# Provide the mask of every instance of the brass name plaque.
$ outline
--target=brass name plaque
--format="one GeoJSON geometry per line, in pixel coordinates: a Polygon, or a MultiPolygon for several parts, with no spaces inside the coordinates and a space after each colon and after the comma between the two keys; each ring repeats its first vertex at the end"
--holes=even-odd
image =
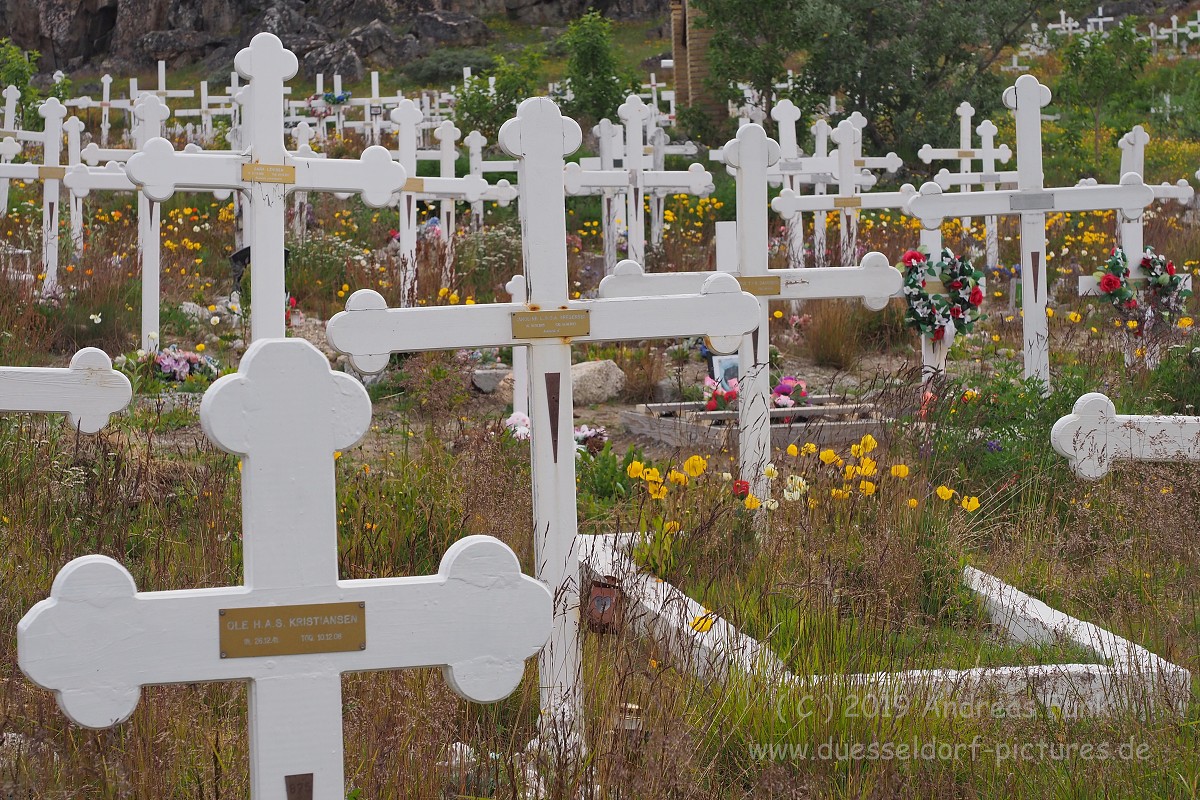
{"type": "Polygon", "coordinates": [[[737,279],[742,291],[757,296],[778,296],[781,292],[781,276],[738,276],[737,279]]]}
{"type": "Polygon", "coordinates": [[[47,167],[43,166],[38,168],[38,180],[49,180],[53,179],[62,180],[66,174],[66,167],[47,167]]]}
{"type": "Polygon", "coordinates": [[[859,196],[850,196],[846,197],[835,197],[833,203],[834,208],[860,208],[862,204],[862,198],[859,196]]]}
{"type": "Polygon", "coordinates": [[[1053,192],[1034,192],[1020,192],[1010,196],[1010,211],[1036,211],[1053,210],[1056,206],[1053,192]]]}
{"type": "Polygon", "coordinates": [[[408,192],[420,193],[424,191],[424,179],[417,177],[408,177],[403,186],[403,191],[408,192]]]}
{"type": "Polygon", "coordinates": [[[943,295],[947,293],[946,287],[941,280],[933,279],[927,279],[924,287],[927,294],[934,294],[943,295]]]}
{"type": "Polygon", "coordinates": [[[853,166],[856,168],[862,168],[866,166],[866,159],[855,159],[853,162],[853,166]]]}
{"type": "Polygon", "coordinates": [[[975,155],[975,150],[958,150],[958,157],[961,159],[974,159],[975,155]]]}
{"type": "Polygon", "coordinates": [[[512,335],[514,339],[563,338],[585,336],[590,335],[590,310],[547,310],[538,311],[513,312],[511,316],[512,324],[512,335]]]}
{"type": "Polygon", "coordinates": [[[281,184],[295,184],[296,180],[295,167],[290,165],[276,165],[257,163],[242,164],[241,172],[242,180],[254,182],[281,184]]]}
{"type": "Polygon", "coordinates": [[[19,132],[15,130],[0,129],[0,137],[9,137],[18,138],[19,132]]]}
{"type": "Polygon", "coordinates": [[[261,657],[366,650],[365,603],[355,602],[219,609],[219,641],[221,658],[261,657]]]}

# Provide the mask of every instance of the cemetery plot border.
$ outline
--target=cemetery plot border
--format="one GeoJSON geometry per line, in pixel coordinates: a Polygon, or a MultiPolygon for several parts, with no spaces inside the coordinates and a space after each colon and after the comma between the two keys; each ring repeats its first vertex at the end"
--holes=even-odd
{"type": "Polygon", "coordinates": [[[638,568],[630,554],[639,534],[613,534],[588,537],[580,562],[591,578],[615,578],[625,598],[626,617],[636,632],[651,638],[682,667],[703,680],[720,679],[735,671],[760,676],[775,685],[811,690],[861,691],[864,698],[929,702],[931,698],[953,699],[957,703],[1033,703],[1060,710],[1066,717],[1159,707],[1183,714],[1190,698],[1191,672],[1109,631],[1056,610],[989,574],[966,565],[962,572],[963,584],[978,596],[989,617],[1013,642],[1066,643],[1093,654],[1103,663],[937,669],[841,675],[798,675],[790,673],[769,647],[742,632],[671,585],[638,568]],[[694,625],[699,617],[712,625],[694,625]]]}

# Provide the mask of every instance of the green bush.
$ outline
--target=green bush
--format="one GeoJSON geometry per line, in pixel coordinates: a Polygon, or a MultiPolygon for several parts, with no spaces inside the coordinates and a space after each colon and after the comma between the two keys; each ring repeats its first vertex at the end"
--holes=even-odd
{"type": "Polygon", "coordinates": [[[477,74],[464,84],[455,107],[455,122],[464,133],[475,130],[483,134],[491,143],[495,143],[500,126],[515,115],[518,104],[528,98],[540,94],[542,59],[540,52],[533,48],[525,48],[513,61],[498,55],[495,61],[495,68],[488,74],[477,74]],[[495,77],[494,93],[487,77],[495,77]]]}

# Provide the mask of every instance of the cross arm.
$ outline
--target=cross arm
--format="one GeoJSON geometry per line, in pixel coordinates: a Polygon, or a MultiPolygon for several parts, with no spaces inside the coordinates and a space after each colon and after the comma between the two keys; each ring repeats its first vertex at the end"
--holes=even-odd
{"type": "Polygon", "coordinates": [[[389,309],[383,297],[372,290],[358,290],[348,300],[346,310],[335,315],[327,325],[328,340],[335,349],[349,355],[357,370],[373,374],[385,368],[391,353],[454,349],[482,346],[509,346],[533,344],[539,341],[621,341],[706,335],[712,338],[742,336],[757,327],[759,304],[753,296],[741,291],[735,279],[725,274],[712,274],[702,286],[700,294],[675,296],[659,301],[656,309],[648,309],[643,298],[624,298],[596,301],[569,301],[553,311],[583,312],[587,318],[587,333],[538,337],[514,334],[514,313],[538,311],[520,303],[512,303],[408,309],[389,309]]]}
{"type": "Polygon", "coordinates": [[[1018,176],[1017,171],[1009,171],[985,173],[980,172],[962,173],[955,173],[943,168],[934,176],[934,181],[945,190],[957,186],[976,186],[986,184],[995,184],[1016,183],[1018,176]]]}
{"type": "Polygon", "coordinates": [[[1164,182],[1151,186],[1156,200],[1172,199],[1184,203],[1189,203],[1193,198],[1195,194],[1195,190],[1188,181],[1184,179],[1180,179],[1174,184],[1164,182]]]}
{"type": "Polygon", "coordinates": [[[945,216],[973,216],[1014,214],[1056,211],[1079,211],[1117,209],[1128,219],[1137,219],[1153,200],[1153,191],[1134,173],[1126,173],[1118,186],[1080,186],[1039,190],[1011,190],[945,195],[938,184],[928,181],[908,203],[909,214],[920,218],[924,226],[931,229],[940,225],[945,216]]]}
{"type": "Polygon", "coordinates": [[[416,194],[427,193],[438,198],[453,196],[460,197],[472,202],[482,198],[489,188],[489,184],[479,175],[468,175],[460,178],[422,177],[408,178],[403,187],[404,191],[410,191],[416,194]]]}
{"type": "MultiPolygon", "coordinates": [[[[765,275],[748,278],[742,288],[763,300],[816,299],[858,297],[870,308],[877,310],[886,305],[891,296],[899,293],[904,278],[882,253],[870,252],[865,255],[861,264],[856,266],[769,270],[765,275]],[[771,284],[760,290],[756,282],[771,284]]],[[[602,279],[598,289],[600,298],[633,297],[649,297],[698,293],[712,272],[646,273],[637,262],[626,260],[617,264],[612,274],[602,279]]]]}
{"type": "Polygon", "coordinates": [[[77,197],[86,197],[91,190],[108,191],[133,191],[137,188],[129,178],[124,168],[118,162],[110,162],[103,167],[91,167],[77,165],[68,169],[63,181],[64,185],[77,197]]]}
{"type": "Polygon", "coordinates": [[[692,163],[686,172],[672,171],[646,171],[642,173],[643,186],[647,189],[674,190],[682,190],[691,195],[698,195],[707,194],[708,190],[713,186],[712,175],[698,163],[692,163]]]}
{"type": "Polygon", "coordinates": [[[630,173],[626,170],[599,170],[587,171],[577,163],[572,162],[565,165],[564,172],[564,184],[566,193],[570,195],[588,194],[598,189],[611,188],[628,188],[630,184],[630,173]]]}
{"type": "Polygon", "coordinates": [[[1051,430],[1051,442],[1054,450],[1067,459],[1074,473],[1084,479],[1095,480],[1107,474],[1114,460],[1123,459],[1139,461],[1196,461],[1200,452],[1200,416],[1117,415],[1113,402],[1101,393],[1088,393],[1078,399],[1071,414],[1058,419],[1051,430]]]}
{"type": "Polygon", "coordinates": [[[833,195],[801,195],[785,188],[771,203],[771,208],[784,217],[790,217],[801,212],[829,211],[839,209],[866,208],[870,209],[903,207],[912,197],[916,196],[916,190],[907,184],[898,192],[859,194],[849,196],[833,195]]]}
{"type": "Polygon", "coordinates": [[[209,154],[178,154],[166,139],[156,137],[147,142],[142,150],[130,156],[127,162],[127,171],[131,180],[140,186],[149,199],[160,202],[168,200],[178,188],[228,189],[237,190],[245,188],[240,169],[247,161],[242,155],[209,154]]]}
{"type": "MultiPolygon", "coordinates": [[[[313,677],[337,678],[344,672],[440,666],[454,690],[471,701],[492,702],[509,694],[521,680],[526,659],[538,653],[550,634],[552,599],[546,586],[522,574],[515,554],[499,540],[486,536],[468,536],[448,548],[437,575],[339,582],[329,587],[302,587],[258,592],[242,587],[139,593],[130,573],[116,561],[96,554],[76,559],[59,571],[49,597],[35,605],[18,624],[18,661],[23,672],[35,683],[54,692],[64,713],[78,724],[93,728],[107,728],[131,716],[144,685],[270,678],[283,672],[285,662],[313,677]],[[307,618],[296,614],[320,613],[319,609],[289,612],[286,606],[312,606],[324,603],[348,604],[350,614],[360,613],[364,640],[330,652],[305,652],[243,657],[222,655],[222,626],[231,624],[220,611],[252,608],[269,620],[272,608],[280,608],[271,630],[282,634],[308,627],[307,618]]],[[[329,613],[348,613],[345,606],[329,613]]]]}
{"type": "Polygon", "coordinates": [[[963,159],[980,160],[990,155],[1002,163],[1006,163],[1011,159],[1012,151],[1007,144],[1002,144],[998,147],[990,150],[985,150],[977,148],[960,149],[952,148],[935,148],[925,143],[918,152],[918,157],[925,163],[930,163],[934,160],[959,160],[963,159]]]}
{"type": "Polygon", "coordinates": [[[365,149],[358,159],[286,159],[296,166],[296,190],[360,193],[365,204],[379,209],[389,204],[393,195],[403,189],[406,178],[404,167],[394,160],[386,148],[375,144],[365,149]]]}
{"type": "Polygon", "coordinates": [[[502,207],[507,207],[511,202],[519,197],[519,190],[515,187],[511,185],[507,179],[501,179],[495,184],[488,186],[481,195],[480,198],[484,200],[495,201],[502,207]]]}
{"type": "Polygon", "coordinates": [[[107,424],[110,416],[124,408],[132,397],[131,384],[125,375],[113,369],[110,358],[101,350],[89,347],[76,352],[67,368],[0,367],[0,411],[17,412],[66,413],[71,425],[86,433],[95,433],[107,424]]]}

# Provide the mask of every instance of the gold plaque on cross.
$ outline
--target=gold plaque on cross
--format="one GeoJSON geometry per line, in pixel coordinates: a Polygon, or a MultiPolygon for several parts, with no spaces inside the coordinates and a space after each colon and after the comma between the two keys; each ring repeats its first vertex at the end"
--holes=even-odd
{"type": "Polygon", "coordinates": [[[290,165],[280,165],[264,164],[255,162],[241,165],[242,180],[252,182],[282,184],[295,184],[296,180],[295,167],[290,165]]]}
{"type": "Polygon", "coordinates": [[[18,135],[18,131],[5,129],[0,129],[0,137],[11,137],[16,138],[18,135]]]}
{"type": "Polygon", "coordinates": [[[972,150],[966,149],[968,150],[958,150],[958,157],[961,159],[973,159],[975,156],[975,152],[972,150]]]}
{"type": "Polygon", "coordinates": [[[514,339],[567,338],[590,335],[590,310],[574,310],[562,309],[555,310],[513,312],[511,316],[512,334],[514,339]]]}
{"type": "Polygon", "coordinates": [[[862,198],[859,196],[849,196],[845,197],[835,197],[833,202],[834,208],[860,208],[862,204],[862,198]]]}
{"type": "Polygon", "coordinates": [[[866,159],[855,159],[853,162],[853,166],[857,168],[862,168],[866,166],[866,159]]]}
{"type": "Polygon", "coordinates": [[[943,295],[947,293],[945,285],[941,280],[933,279],[927,279],[924,287],[927,294],[934,295],[934,294],[943,295]]]}
{"type": "Polygon", "coordinates": [[[417,177],[408,177],[403,186],[403,191],[408,192],[420,193],[424,191],[424,179],[417,177]]]}
{"type": "Polygon", "coordinates": [[[737,279],[742,291],[757,296],[778,296],[781,292],[781,278],[777,276],[738,276],[737,279]]]}
{"type": "Polygon", "coordinates": [[[38,168],[38,179],[42,181],[54,179],[61,180],[66,176],[66,167],[50,167],[42,166],[38,168]]]}
{"type": "Polygon", "coordinates": [[[365,602],[342,602],[335,603],[219,609],[219,642],[221,658],[244,658],[366,650],[365,602]]]}

